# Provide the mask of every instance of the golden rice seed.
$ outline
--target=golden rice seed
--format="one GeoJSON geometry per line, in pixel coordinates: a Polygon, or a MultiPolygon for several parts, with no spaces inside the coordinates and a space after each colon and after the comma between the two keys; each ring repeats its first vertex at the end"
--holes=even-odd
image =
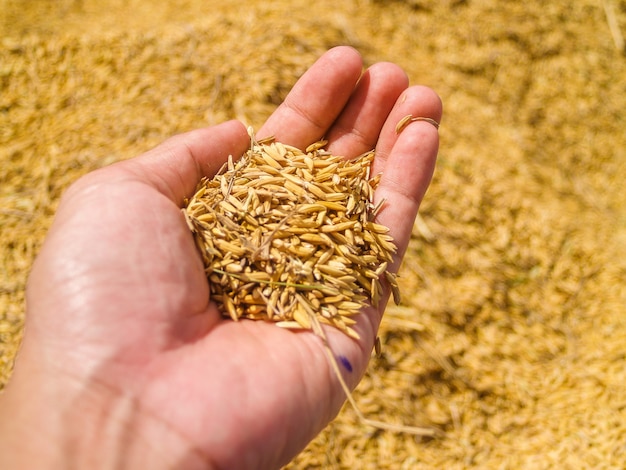
{"type": "Polygon", "coordinates": [[[346,324],[343,321],[344,318],[349,318],[356,315],[361,312],[360,311],[360,307],[358,310],[354,310],[338,309],[338,316],[335,318],[341,318],[343,323],[346,324]]]}
{"type": "Polygon", "coordinates": [[[366,182],[370,185],[372,189],[375,189],[379,184],[382,177],[382,173],[378,172],[380,173],[378,173],[372,177],[366,179],[366,182]]]}
{"type": "Polygon", "coordinates": [[[216,286],[216,288],[223,288],[227,286],[231,283],[232,278],[225,274],[221,274],[219,281],[216,286]]]}
{"type": "Polygon", "coordinates": [[[278,301],[280,292],[278,289],[274,289],[271,294],[267,302],[267,309],[268,319],[271,321],[276,312],[276,308],[278,301]]]}
{"type": "Polygon", "coordinates": [[[270,240],[273,247],[278,248],[282,248],[286,246],[286,244],[284,240],[280,238],[275,238],[270,240]]]}
{"type": "Polygon", "coordinates": [[[322,211],[318,213],[315,219],[316,227],[320,227],[321,226],[324,224],[324,219],[325,221],[327,217],[327,213],[326,211],[322,211]]]}
{"type": "Polygon", "coordinates": [[[193,197],[193,200],[201,199],[205,193],[205,192],[207,188],[203,183],[206,182],[206,178],[202,178],[204,179],[201,182],[202,186],[197,190],[193,197]]]}
{"type": "Polygon", "coordinates": [[[303,289],[305,285],[311,287],[311,289],[307,293],[308,298],[313,302],[313,299],[316,299],[316,301],[320,302],[320,308],[321,306],[321,302],[326,300],[325,299],[325,295],[320,290],[316,288],[315,284],[311,283],[312,284],[304,284],[303,282],[303,289]]]}
{"type": "Polygon", "coordinates": [[[227,295],[222,295],[221,298],[223,304],[225,308],[227,313],[228,313],[232,320],[237,321],[239,318],[233,302],[229,296],[227,295]]]}
{"type": "Polygon", "coordinates": [[[400,134],[404,129],[411,121],[413,117],[410,113],[409,115],[404,116],[397,124],[395,130],[396,134],[400,134]]]}
{"type": "Polygon", "coordinates": [[[391,253],[387,251],[382,251],[380,254],[381,258],[388,262],[389,263],[393,262],[393,258],[391,253]]]}
{"type": "Polygon", "coordinates": [[[276,282],[285,282],[289,281],[289,277],[290,275],[288,271],[286,271],[286,264],[284,263],[283,262],[275,272],[272,277],[279,280],[276,282]]]}
{"type": "MultiPolygon", "coordinates": [[[[246,187],[247,196],[242,206],[242,212],[246,212],[250,209],[254,209],[255,207],[254,202],[256,194],[255,193],[252,189],[253,188],[246,187]]],[[[256,198],[258,202],[258,195],[256,198]]]]}
{"type": "Polygon", "coordinates": [[[374,235],[379,244],[383,246],[386,250],[391,252],[395,252],[397,246],[392,243],[391,243],[393,239],[390,235],[386,235],[381,233],[377,233],[374,235]]]}
{"type": "Polygon", "coordinates": [[[255,303],[262,304],[260,303],[266,304],[266,299],[261,286],[255,283],[251,283],[247,286],[251,286],[251,293],[246,294],[243,299],[244,302],[249,303],[255,303]]]}
{"type": "Polygon", "coordinates": [[[346,206],[346,214],[350,216],[357,207],[357,200],[354,196],[353,194],[350,194],[347,201],[346,206]]]}
{"type": "Polygon", "coordinates": [[[289,252],[299,257],[300,258],[306,259],[313,255],[313,254],[316,250],[314,246],[309,248],[304,246],[292,246],[288,248],[289,252]]]}
{"type": "MultiPolygon", "coordinates": [[[[323,246],[325,247],[332,246],[332,241],[329,240],[328,237],[324,237],[319,234],[312,232],[306,232],[300,235],[300,239],[303,241],[323,246]]],[[[332,256],[332,249],[331,254],[332,256]]]]}
{"type": "Polygon", "coordinates": [[[229,155],[228,157],[227,164],[228,170],[229,172],[233,172],[235,168],[234,160],[232,155],[229,155]]]}
{"type": "Polygon", "coordinates": [[[401,296],[400,291],[395,274],[388,272],[390,271],[385,271],[385,276],[391,288],[394,301],[395,304],[398,305],[401,303],[401,296]]]}
{"type": "Polygon", "coordinates": [[[367,305],[370,299],[369,295],[366,295],[368,291],[364,290],[362,290],[358,291],[362,293],[358,294],[354,294],[351,299],[354,302],[359,303],[363,306],[367,305]]]}
{"type": "Polygon", "coordinates": [[[274,156],[274,152],[271,152],[272,147],[265,147],[265,151],[262,151],[260,154],[263,160],[271,167],[278,170],[282,169],[282,165],[275,160],[274,156]],[[272,153],[272,155],[269,154],[272,153]]]}
{"type": "Polygon", "coordinates": [[[354,290],[359,288],[352,282],[345,282],[340,278],[332,276],[325,275],[321,274],[324,281],[330,284],[339,289],[341,294],[342,289],[352,293],[354,290]]]}
{"type": "Polygon", "coordinates": [[[321,284],[323,285],[316,285],[317,290],[323,293],[326,297],[325,298],[325,302],[330,297],[334,296],[339,295],[341,294],[340,290],[336,287],[325,284],[321,284]]]}
{"type": "MultiPolygon", "coordinates": [[[[323,233],[335,232],[342,232],[351,229],[356,225],[357,221],[348,221],[344,222],[340,222],[332,225],[325,225],[319,228],[323,233]]],[[[345,240],[346,237],[339,233],[345,240]]]]}
{"type": "Polygon", "coordinates": [[[362,304],[357,302],[347,301],[342,301],[337,304],[337,307],[341,313],[342,308],[344,310],[354,310],[359,311],[362,305],[362,304]]]}
{"type": "Polygon", "coordinates": [[[292,294],[289,290],[286,289],[282,291],[280,295],[279,302],[282,305],[287,305],[289,299],[292,294]]]}
{"type": "Polygon", "coordinates": [[[361,270],[361,274],[365,276],[366,278],[375,279],[376,279],[380,276],[375,271],[368,268],[364,268],[361,270]]]}
{"type": "Polygon", "coordinates": [[[306,191],[303,188],[303,187],[291,181],[287,180],[285,180],[283,184],[284,184],[284,188],[291,193],[297,196],[303,197],[306,195],[306,191]]]}
{"type": "Polygon", "coordinates": [[[287,159],[285,158],[290,154],[294,155],[293,154],[293,150],[297,150],[297,153],[302,154],[302,152],[294,147],[288,148],[289,147],[285,144],[278,142],[274,142],[273,146],[275,148],[282,160],[280,160],[287,163],[287,159]]]}
{"type": "Polygon", "coordinates": [[[378,294],[380,297],[382,296],[384,292],[383,290],[383,286],[379,278],[377,281],[376,287],[378,292],[378,294]]]}
{"type": "Polygon", "coordinates": [[[375,278],[371,280],[370,295],[371,302],[372,306],[377,307],[380,301],[381,296],[379,292],[379,288],[380,282],[375,278]]]}
{"type": "Polygon", "coordinates": [[[378,267],[375,272],[376,276],[378,277],[380,276],[387,270],[388,264],[387,262],[382,262],[378,267]]]}
{"type": "Polygon", "coordinates": [[[262,320],[266,320],[267,316],[265,312],[257,313],[251,313],[249,312],[242,315],[242,318],[244,318],[252,320],[258,320],[256,321],[262,320]]]}
{"type": "Polygon", "coordinates": [[[411,115],[407,115],[399,121],[396,127],[396,135],[402,132],[410,122],[423,121],[427,122],[434,126],[437,130],[439,127],[439,123],[432,118],[424,117],[414,117],[411,115]]]}
{"type": "Polygon", "coordinates": [[[309,155],[305,155],[304,157],[304,161],[309,172],[314,172],[315,167],[315,163],[313,157],[312,159],[309,155]]]}
{"type": "Polygon", "coordinates": [[[345,257],[352,263],[356,266],[360,266],[364,265],[360,256],[359,255],[355,255],[351,253],[343,253],[344,258],[345,257]]]}
{"type": "MultiPolygon", "coordinates": [[[[350,246],[355,246],[356,244],[355,236],[354,235],[354,231],[351,229],[347,229],[344,234],[344,235],[350,246]]],[[[356,222],[357,224],[359,223],[357,222],[356,222]]]]}
{"type": "Polygon", "coordinates": [[[328,144],[327,140],[321,139],[323,140],[321,140],[310,145],[306,148],[305,153],[310,153],[315,152],[321,149],[328,144]]]}
{"type": "MultiPolygon", "coordinates": [[[[330,193],[326,193],[326,200],[332,202],[346,201],[346,193],[344,192],[334,192],[330,193]]],[[[346,210],[345,206],[341,205],[341,210],[345,211],[346,210]]],[[[339,175],[334,175],[337,176],[339,175]]]]}
{"type": "Polygon", "coordinates": [[[220,239],[216,239],[215,244],[219,249],[220,251],[225,252],[229,252],[234,254],[237,256],[242,256],[247,252],[244,248],[239,245],[220,239]]]}
{"type": "Polygon", "coordinates": [[[332,304],[328,304],[324,306],[328,311],[328,312],[331,316],[332,317],[337,316],[339,313],[337,307],[332,304]]]}
{"type": "Polygon", "coordinates": [[[284,178],[299,186],[303,187],[308,183],[306,182],[301,178],[295,175],[289,174],[288,172],[284,171],[281,173],[284,178]]]}
{"type": "Polygon", "coordinates": [[[256,142],[256,146],[262,146],[266,144],[270,144],[275,141],[275,137],[273,135],[257,140],[256,142]]]}
{"type": "Polygon", "coordinates": [[[326,306],[321,306],[319,310],[320,313],[322,317],[329,319],[330,319],[334,316],[333,315],[329,308],[326,306]]]}
{"type": "Polygon", "coordinates": [[[342,294],[337,294],[339,295],[331,296],[327,296],[324,300],[326,304],[330,304],[342,302],[350,298],[342,294]]]}
{"type": "Polygon", "coordinates": [[[371,284],[371,280],[364,276],[364,275],[357,271],[355,271],[355,274],[357,278],[357,281],[360,286],[363,290],[367,290],[370,288],[371,284]]]}
{"type": "MultiPolygon", "coordinates": [[[[329,321],[327,322],[347,335],[349,335],[348,330],[349,328],[344,321],[343,317],[335,317],[329,321]]],[[[327,320],[323,317],[319,317],[325,319],[323,320],[327,320]]]]}
{"type": "Polygon", "coordinates": [[[252,272],[246,273],[242,276],[247,282],[256,282],[254,283],[263,282],[270,282],[271,274],[264,271],[256,271],[252,272]]]}
{"type": "Polygon", "coordinates": [[[250,177],[255,176],[258,178],[267,178],[274,177],[279,178],[282,182],[281,170],[274,167],[266,163],[263,159],[262,162],[257,163],[257,170],[254,175],[247,175],[250,177]]]}
{"type": "Polygon", "coordinates": [[[311,329],[311,320],[309,315],[306,311],[301,305],[297,305],[294,310],[293,315],[293,319],[304,329],[311,329]]]}
{"type": "MultiPolygon", "coordinates": [[[[339,316],[334,318],[340,318],[342,323],[347,327],[350,326],[354,325],[358,322],[357,321],[354,317],[356,315],[353,315],[349,316],[339,316]]],[[[354,313],[358,313],[360,312],[356,312],[354,313]]]]}
{"type": "Polygon", "coordinates": [[[318,313],[321,307],[321,303],[319,299],[313,296],[309,295],[307,297],[310,303],[312,308],[318,313]]]}
{"type": "MultiPolygon", "coordinates": [[[[349,246],[348,241],[344,234],[340,231],[329,231],[322,233],[327,233],[334,242],[337,252],[342,253],[345,251],[341,251],[349,246]]],[[[320,229],[324,227],[323,225],[320,229]]]]}
{"type": "Polygon", "coordinates": [[[259,316],[262,314],[266,314],[267,312],[265,305],[251,304],[252,305],[248,305],[245,311],[245,315],[259,316]]]}
{"type": "Polygon", "coordinates": [[[222,200],[219,204],[224,210],[224,212],[234,215],[238,213],[238,209],[227,201],[226,200],[222,200]]]}
{"type": "Polygon", "coordinates": [[[231,193],[228,197],[228,202],[238,211],[243,211],[243,205],[241,201],[240,201],[235,197],[231,193]]]}
{"type": "Polygon", "coordinates": [[[326,274],[337,277],[341,277],[341,276],[346,273],[342,270],[325,264],[321,264],[323,265],[317,264],[316,268],[323,273],[326,274]]]}
{"type": "Polygon", "coordinates": [[[343,331],[351,338],[357,341],[360,340],[360,336],[354,329],[350,327],[346,327],[343,331]]]}
{"type": "Polygon", "coordinates": [[[326,192],[325,192],[320,188],[319,183],[317,183],[313,181],[309,182],[306,182],[306,189],[321,201],[326,201],[326,192]]]}
{"type": "Polygon", "coordinates": [[[231,262],[225,266],[225,271],[231,273],[239,273],[243,271],[243,267],[238,263],[231,262]]]}
{"type": "Polygon", "coordinates": [[[274,324],[277,326],[286,329],[300,330],[303,329],[311,329],[309,328],[304,327],[296,321],[279,321],[274,324]]]}
{"type": "Polygon", "coordinates": [[[379,224],[369,221],[367,221],[367,222],[363,224],[364,228],[376,234],[386,234],[389,232],[389,228],[383,225],[379,224]]]}
{"type": "Polygon", "coordinates": [[[312,182],[313,182],[314,178],[313,174],[307,169],[309,168],[300,168],[302,169],[298,169],[298,175],[303,179],[304,179],[307,184],[307,185],[312,182]]]}
{"type": "Polygon", "coordinates": [[[276,145],[279,145],[282,150],[286,154],[290,154],[293,156],[302,156],[303,154],[302,150],[293,146],[287,144],[281,143],[276,143],[276,145]]]}
{"type": "Polygon", "coordinates": [[[382,349],[381,340],[379,336],[376,336],[374,344],[374,350],[377,357],[381,357],[382,353],[382,349]]]}
{"type": "MultiPolygon", "coordinates": [[[[338,279],[343,282],[348,284],[348,285],[352,284],[356,281],[356,277],[350,274],[345,274],[347,275],[340,276],[338,279]]],[[[351,270],[350,268],[350,272],[353,272],[352,268],[351,270]]]]}
{"type": "Polygon", "coordinates": [[[396,252],[396,248],[393,242],[381,237],[386,237],[376,234],[375,235],[375,243],[369,246],[372,248],[375,246],[378,248],[381,254],[381,258],[385,261],[390,262],[391,255],[396,252]]]}
{"type": "Polygon", "coordinates": [[[344,258],[336,256],[329,260],[328,265],[335,268],[343,270],[347,270],[348,269],[349,261],[344,258]]]}
{"type": "Polygon", "coordinates": [[[214,238],[226,239],[227,235],[227,234],[223,227],[217,226],[215,226],[210,229],[210,232],[214,238]]]}
{"type": "MultiPolygon", "coordinates": [[[[317,263],[322,265],[327,263],[329,259],[333,256],[334,252],[334,248],[330,248],[326,250],[321,254],[317,263]]],[[[329,245],[328,243],[324,244],[327,246],[332,246],[332,241],[329,245]]]]}
{"type": "MultiPolygon", "coordinates": [[[[322,204],[316,203],[304,203],[306,204],[301,204],[297,206],[297,212],[301,214],[317,213],[318,212],[326,211],[326,207],[322,204]]],[[[306,189],[310,189],[310,185],[309,187],[306,189]]]]}
{"type": "Polygon", "coordinates": [[[315,317],[317,323],[331,326],[347,334],[344,330],[345,326],[335,321],[334,318],[328,318],[321,315],[315,317]]]}

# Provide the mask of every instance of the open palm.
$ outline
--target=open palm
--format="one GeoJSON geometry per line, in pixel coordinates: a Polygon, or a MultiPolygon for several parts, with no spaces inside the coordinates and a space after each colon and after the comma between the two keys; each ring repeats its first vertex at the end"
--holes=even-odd
{"type": "MultiPolygon", "coordinates": [[[[54,223],[32,271],[27,292],[27,326],[23,345],[6,398],[16,403],[17,392],[33,386],[44,390],[37,400],[52,400],[67,426],[65,440],[90,449],[75,456],[94,465],[191,468],[276,468],[288,462],[336,415],[345,398],[318,338],[312,333],[294,333],[263,322],[224,320],[209,298],[209,290],[202,264],[180,209],[202,176],[213,176],[229,155],[240,156],[250,144],[243,124],[235,121],[173,137],[145,155],[101,169],[80,179],[64,194],[54,223]],[[81,423],[78,430],[70,431],[72,422],[81,423]]],[[[432,174],[438,143],[437,129],[427,122],[414,122],[397,136],[395,126],[406,114],[441,119],[441,105],[437,96],[425,87],[410,87],[403,71],[393,64],[379,63],[362,74],[361,57],[351,48],[341,47],[328,51],[298,82],[288,97],[257,133],[258,137],[273,135],[278,140],[301,148],[325,136],[333,153],[352,157],[376,147],[375,171],[384,173],[375,198],[387,201],[377,220],[388,226],[399,248],[396,270],[407,245],[414,217],[432,174]]],[[[348,358],[354,371],[345,371],[346,381],[354,387],[365,371],[385,302],[377,309],[367,309],[355,325],[362,339],[357,342],[334,330],[327,332],[334,352],[348,358]]]]}

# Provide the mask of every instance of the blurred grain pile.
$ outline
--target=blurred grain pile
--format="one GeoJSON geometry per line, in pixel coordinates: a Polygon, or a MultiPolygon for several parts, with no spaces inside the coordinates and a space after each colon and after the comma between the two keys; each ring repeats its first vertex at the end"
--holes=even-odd
{"type": "Polygon", "coordinates": [[[494,0],[318,1],[312,10],[304,0],[264,2],[183,0],[178,2],[67,0],[0,0],[0,387],[6,382],[21,334],[25,279],[64,188],[84,172],[141,152],[174,133],[236,117],[258,128],[299,76],[326,48],[349,43],[359,49],[368,63],[380,60],[396,61],[407,70],[413,83],[429,84],[441,94],[445,107],[440,158],[435,180],[426,197],[400,281],[405,302],[389,309],[382,327],[383,357],[374,361],[354,397],[371,418],[400,422],[435,423],[448,432],[444,439],[429,441],[362,428],[348,408],[291,464],[289,468],[533,468],[623,468],[626,464],[626,191],[626,56],[615,48],[615,24],[626,34],[626,1],[618,0],[567,2],[498,2],[494,0]],[[605,12],[613,11],[611,29],[605,12]]]}

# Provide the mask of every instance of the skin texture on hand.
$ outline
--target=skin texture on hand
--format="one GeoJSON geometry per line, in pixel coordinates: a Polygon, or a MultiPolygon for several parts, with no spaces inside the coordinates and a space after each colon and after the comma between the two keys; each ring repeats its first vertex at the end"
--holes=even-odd
{"type": "MultiPolygon", "coordinates": [[[[27,310],[25,335],[12,378],[0,400],[0,468],[165,468],[272,469],[288,463],[338,412],[345,398],[318,337],[310,332],[296,333],[262,322],[225,320],[211,301],[202,263],[180,210],[185,197],[191,196],[201,176],[213,176],[230,155],[239,156],[249,147],[249,137],[243,124],[233,121],[175,136],[142,156],[95,171],[74,183],[63,196],[56,217],[34,266],[27,287],[27,310]]],[[[258,138],[274,135],[276,140],[302,148],[325,136],[331,153],[353,157],[376,147],[375,172],[384,172],[375,199],[386,200],[376,222],[389,226],[399,250],[392,269],[396,271],[407,246],[417,209],[431,179],[438,147],[437,128],[425,121],[412,122],[397,136],[394,126],[407,114],[441,120],[441,102],[432,89],[408,86],[406,74],[396,65],[381,62],[363,72],[360,55],[349,47],[338,47],[327,52],[303,75],[284,102],[257,133],[258,138]]],[[[345,380],[354,388],[365,371],[386,301],[365,310],[354,327],[362,338],[357,342],[332,329],[326,330],[333,352],[348,359],[354,371],[345,371],[345,380]]]]}

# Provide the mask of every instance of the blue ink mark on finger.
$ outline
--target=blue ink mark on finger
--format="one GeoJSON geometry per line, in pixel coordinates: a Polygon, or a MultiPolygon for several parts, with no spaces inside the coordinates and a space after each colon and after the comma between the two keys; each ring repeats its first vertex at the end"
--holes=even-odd
{"type": "Polygon", "coordinates": [[[348,359],[344,356],[343,355],[339,355],[338,357],[343,366],[350,372],[354,371],[353,370],[352,366],[348,359]]]}

